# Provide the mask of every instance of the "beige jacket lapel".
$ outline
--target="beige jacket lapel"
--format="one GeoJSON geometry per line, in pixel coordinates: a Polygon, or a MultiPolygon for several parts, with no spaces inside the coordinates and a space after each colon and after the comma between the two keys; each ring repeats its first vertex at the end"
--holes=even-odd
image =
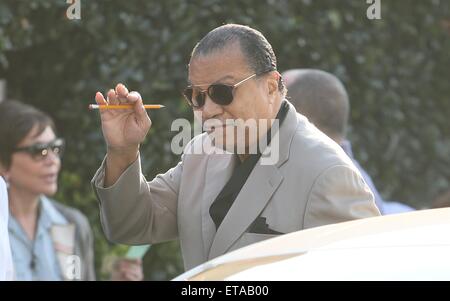
{"type": "Polygon", "coordinates": [[[204,247],[204,253],[207,258],[212,242],[216,233],[215,225],[209,213],[209,208],[217,196],[230,178],[236,164],[234,155],[230,154],[214,154],[208,156],[208,159],[202,201],[202,231],[204,247]]]}
{"type": "Polygon", "coordinates": [[[214,258],[227,252],[227,251],[239,237],[243,234],[264,208],[274,192],[281,183],[283,178],[276,167],[272,165],[261,165],[258,163],[242,189],[216,233],[209,254],[208,259],[214,258]]]}

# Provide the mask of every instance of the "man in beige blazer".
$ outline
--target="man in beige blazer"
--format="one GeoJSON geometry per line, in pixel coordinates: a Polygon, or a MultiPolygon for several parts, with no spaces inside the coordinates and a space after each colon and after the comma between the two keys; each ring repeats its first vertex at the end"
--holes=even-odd
{"type": "Polygon", "coordinates": [[[132,104],[134,109],[116,110],[101,110],[102,129],[107,145],[107,156],[91,182],[99,200],[102,223],[106,236],[114,242],[129,244],[152,244],[180,238],[185,268],[190,269],[208,260],[244,246],[282,234],[312,227],[379,215],[370,190],[353,164],[338,145],[321,132],[284,99],[286,91],[280,75],[276,70],[276,59],[271,46],[260,32],[245,26],[230,24],[216,28],[205,36],[193,50],[189,67],[189,85],[184,94],[195,113],[200,113],[204,125],[214,118],[220,126],[206,127],[206,132],[193,138],[186,148],[179,163],[172,169],[148,182],[142,175],[139,148],[152,124],[142,104],[142,100],[138,92],[129,92],[121,83],[108,92],[106,100],[99,91],[95,97],[98,104],[132,104]],[[229,135],[227,121],[236,119],[255,120],[256,140],[247,131],[244,136],[229,135]],[[243,142],[245,147],[242,153],[198,151],[197,145],[204,145],[208,140],[213,141],[211,149],[225,149],[243,142]],[[269,147],[250,153],[250,147],[270,133],[272,138],[269,147]],[[266,153],[275,153],[276,160],[272,163],[262,162],[266,153]],[[264,130],[264,124],[273,125],[270,131],[264,130]]]}

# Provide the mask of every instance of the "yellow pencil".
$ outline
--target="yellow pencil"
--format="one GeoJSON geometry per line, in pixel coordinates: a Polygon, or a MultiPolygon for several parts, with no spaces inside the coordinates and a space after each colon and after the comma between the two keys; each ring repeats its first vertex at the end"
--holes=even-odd
{"type": "MultiPolygon", "coordinates": [[[[134,106],[130,104],[116,105],[106,105],[90,104],[89,107],[90,110],[99,109],[132,109],[133,107],[134,106]]],[[[163,105],[155,104],[153,105],[144,105],[144,108],[147,109],[160,109],[166,107],[163,105]]]]}

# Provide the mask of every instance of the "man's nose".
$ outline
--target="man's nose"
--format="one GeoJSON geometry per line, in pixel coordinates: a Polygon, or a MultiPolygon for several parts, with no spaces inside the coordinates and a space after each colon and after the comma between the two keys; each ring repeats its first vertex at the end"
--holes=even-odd
{"type": "Polygon", "coordinates": [[[205,103],[202,109],[203,119],[203,120],[207,120],[215,117],[218,116],[223,113],[223,109],[222,106],[219,105],[212,101],[209,95],[207,93],[205,96],[205,103]]]}

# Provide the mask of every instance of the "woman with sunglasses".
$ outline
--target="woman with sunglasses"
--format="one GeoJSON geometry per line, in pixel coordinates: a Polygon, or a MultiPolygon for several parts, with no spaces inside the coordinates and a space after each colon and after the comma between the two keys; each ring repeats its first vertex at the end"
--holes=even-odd
{"type": "MultiPolygon", "coordinates": [[[[80,211],[49,199],[57,190],[57,180],[61,164],[61,159],[64,149],[64,140],[56,136],[55,125],[49,116],[31,106],[15,101],[7,101],[0,104],[0,174],[7,180],[10,212],[8,227],[16,280],[95,280],[93,252],[93,235],[87,219],[80,211]]],[[[143,280],[142,260],[132,260],[119,258],[113,268],[111,280],[143,280]]]]}
{"type": "Polygon", "coordinates": [[[8,227],[16,280],[94,280],[93,257],[93,242],[91,230],[86,217],[77,210],[58,203],[48,198],[56,193],[58,175],[61,164],[61,157],[64,147],[64,140],[56,137],[54,124],[50,117],[34,108],[16,101],[7,101],[0,104],[0,174],[5,178],[8,187],[9,205],[10,213],[8,227]]]}

